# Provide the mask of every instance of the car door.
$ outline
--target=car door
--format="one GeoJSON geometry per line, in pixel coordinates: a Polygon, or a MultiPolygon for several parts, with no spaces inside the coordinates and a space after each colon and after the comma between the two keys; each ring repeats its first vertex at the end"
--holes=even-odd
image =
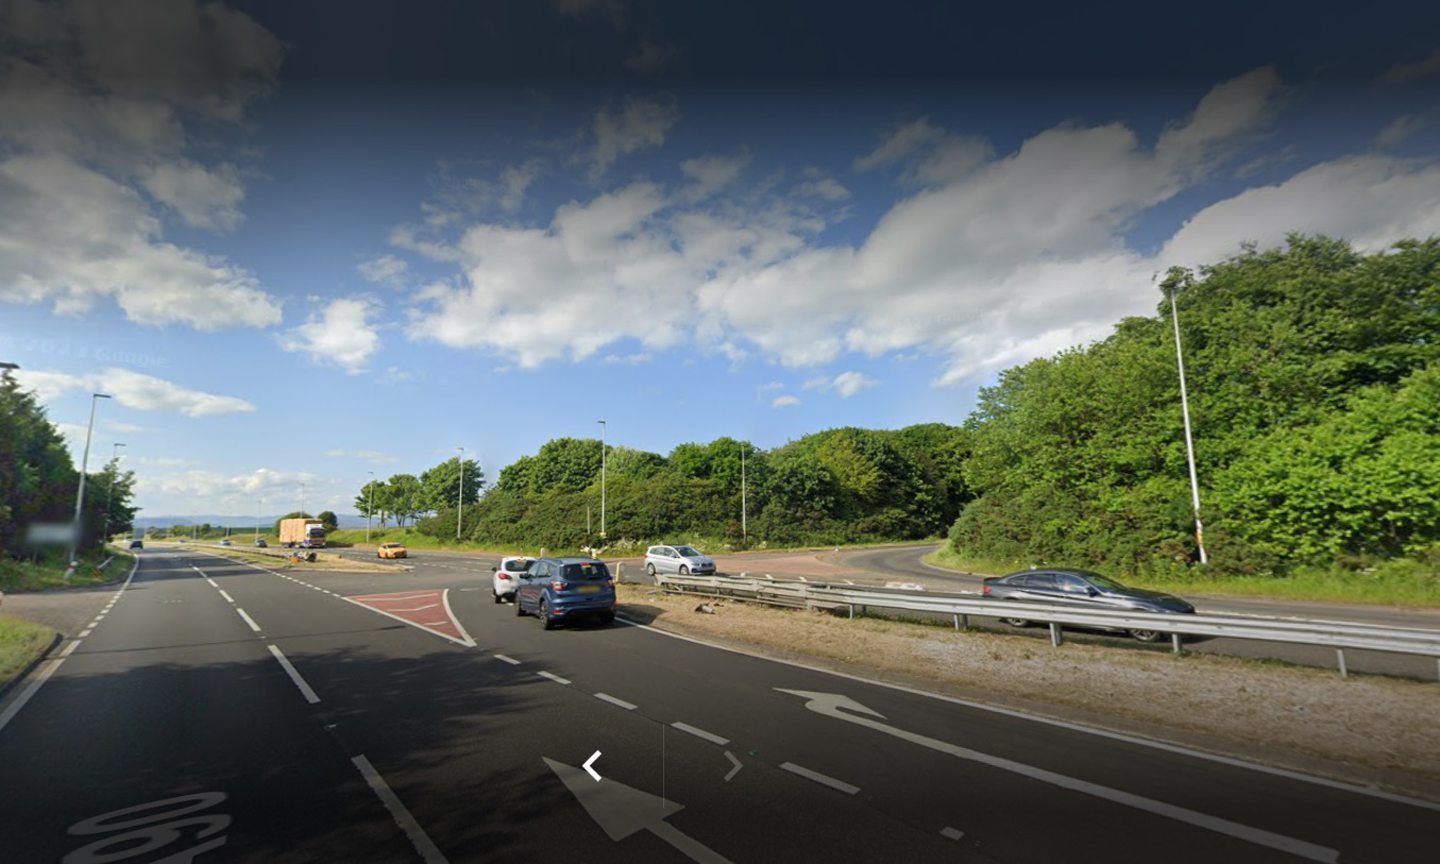
{"type": "Polygon", "coordinates": [[[1023,579],[1023,583],[1018,594],[1021,599],[1044,602],[1055,602],[1058,591],[1056,586],[1055,575],[1051,573],[1029,573],[1023,579]]]}
{"type": "Polygon", "coordinates": [[[660,564],[656,567],[666,573],[678,573],[678,566],[679,562],[678,555],[674,549],[668,546],[661,548],[660,553],[661,555],[660,564]]]}
{"type": "Polygon", "coordinates": [[[1057,588],[1056,601],[1069,605],[1086,608],[1093,608],[1099,605],[1091,592],[1091,587],[1088,582],[1076,575],[1065,573],[1056,573],[1055,578],[1057,588]]]}
{"type": "Polygon", "coordinates": [[[533,611],[538,605],[540,591],[543,585],[543,580],[548,572],[547,562],[535,561],[526,573],[520,574],[516,595],[516,601],[522,608],[533,611]]]}

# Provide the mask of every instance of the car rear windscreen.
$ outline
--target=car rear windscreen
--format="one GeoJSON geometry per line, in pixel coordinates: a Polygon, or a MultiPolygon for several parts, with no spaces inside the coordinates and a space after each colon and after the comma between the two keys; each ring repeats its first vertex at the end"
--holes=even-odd
{"type": "Polygon", "coordinates": [[[588,581],[609,579],[609,574],[606,565],[599,562],[593,563],[581,563],[564,565],[562,573],[564,579],[570,581],[588,581]]]}

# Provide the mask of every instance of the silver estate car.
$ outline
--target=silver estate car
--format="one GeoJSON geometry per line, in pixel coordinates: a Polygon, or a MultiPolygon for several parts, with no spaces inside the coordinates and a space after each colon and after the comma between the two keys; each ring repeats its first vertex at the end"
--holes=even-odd
{"type": "Polygon", "coordinates": [[[714,560],[690,546],[684,545],[656,545],[648,548],[645,558],[645,571],[653,577],[657,573],[670,573],[682,575],[712,575],[717,571],[714,560]]]}

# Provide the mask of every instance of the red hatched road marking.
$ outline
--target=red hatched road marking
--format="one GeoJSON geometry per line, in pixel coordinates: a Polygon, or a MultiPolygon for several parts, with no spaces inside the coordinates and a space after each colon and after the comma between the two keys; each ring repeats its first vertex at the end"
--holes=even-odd
{"type": "Polygon", "coordinates": [[[429,632],[466,647],[472,647],[476,644],[456,618],[448,602],[448,589],[431,589],[431,590],[349,597],[343,599],[429,632]],[[443,619],[435,620],[443,609],[443,619]]]}

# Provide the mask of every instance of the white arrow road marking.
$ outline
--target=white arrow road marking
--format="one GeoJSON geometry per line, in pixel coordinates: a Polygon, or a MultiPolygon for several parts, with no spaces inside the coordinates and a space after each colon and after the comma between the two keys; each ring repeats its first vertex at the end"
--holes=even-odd
{"type": "Polygon", "coordinates": [[[1340,857],[1337,850],[1237,823],[1184,808],[973,750],[897,728],[881,722],[884,716],[845,696],[837,694],[774,688],[778,691],[806,699],[806,707],[814,712],[875,730],[930,749],[1020,775],[1041,782],[1090,795],[1315,861],[1335,864],[1340,857]]]}
{"type": "Polygon", "coordinates": [[[666,818],[682,809],[682,805],[649,794],[609,779],[592,782],[585,771],[542,756],[544,761],[574,795],[585,810],[612,841],[618,842],[641,830],[648,830],[699,864],[733,864],[729,860],[665,822],[666,818]]]}
{"type": "Polygon", "coordinates": [[[733,765],[732,769],[725,775],[724,780],[730,782],[734,775],[740,771],[743,766],[741,762],[732,754],[728,750],[723,753],[733,765]]]}
{"type": "Polygon", "coordinates": [[[597,750],[583,763],[582,768],[593,777],[596,782],[601,781],[601,776],[596,772],[592,766],[601,755],[601,751],[597,750]]]}

